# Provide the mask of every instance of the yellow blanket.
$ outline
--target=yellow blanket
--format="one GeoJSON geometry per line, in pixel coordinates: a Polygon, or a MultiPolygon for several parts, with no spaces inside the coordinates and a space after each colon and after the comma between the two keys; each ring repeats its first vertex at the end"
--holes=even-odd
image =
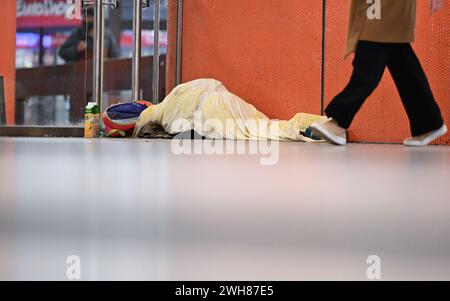
{"type": "Polygon", "coordinates": [[[315,121],[325,121],[326,117],[298,112],[290,121],[278,120],[271,120],[252,105],[246,102],[237,96],[229,92],[221,82],[211,79],[199,79],[177,86],[165,99],[162,103],[148,108],[141,114],[136,126],[133,136],[136,137],[142,128],[149,123],[158,124],[168,133],[172,135],[187,131],[194,130],[201,135],[210,139],[257,140],[266,139],[284,141],[305,141],[310,142],[315,140],[306,137],[301,134],[315,121]]]}

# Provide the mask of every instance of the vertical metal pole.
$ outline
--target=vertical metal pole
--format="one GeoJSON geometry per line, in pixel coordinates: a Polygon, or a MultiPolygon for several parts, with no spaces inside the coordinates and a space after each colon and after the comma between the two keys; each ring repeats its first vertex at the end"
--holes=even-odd
{"type": "Polygon", "coordinates": [[[1,126],[6,125],[6,113],[5,104],[4,85],[4,81],[3,76],[0,75],[0,124],[1,126]]]}
{"type": "Polygon", "coordinates": [[[326,61],[325,63],[326,57],[326,24],[327,14],[326,16],[327,9],[327,5],[326,0],[323,0],[322,7],[322,55],[321,76],[321,115],[324,115],[324,111],[325,109],[324,105],[325,101],[325,73],[326,61]]]}
{"type": "Polygon", "coordinates": [[[177,5],[177,28],[176,57],[176,72],[175,81],[176,85],[182,84],[181,83],[181,71],[182,49],[182,42],[183,20],[183,0],[178,0],[177,5]]]}
{"type": "Polygon", "coordinates": [[[104,60],[104,22],[103,5],[102,0],[95,1],[94,16],[94,63],[94,85],[93,89],[94,93],[94,100],[99,106],[102,111],[103,97],[103,82],[104,60]]]}
{"type": "Polygon", "coordinates": [[[140,69],[141,47],[141,31],[142,9],[142,5],[141,0],[134,0],[133,21],[133,28],[134,40],[132,58],[132,101],[136,101],[140,99],[140,69]]]}
{"type": "Polygon", "coordinates": [[[160,22],[160,0],[155,0],[154,11],[154,43],[153,66],[153,98],[156,103],[159,103],[159,93],[160,61],[160,48],[159,44],[160,22]]]}

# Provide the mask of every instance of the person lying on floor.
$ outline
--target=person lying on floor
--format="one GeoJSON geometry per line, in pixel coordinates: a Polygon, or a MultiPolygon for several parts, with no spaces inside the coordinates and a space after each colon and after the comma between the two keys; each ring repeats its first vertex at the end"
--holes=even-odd
{"type": "Polygon", "coordinates": [[[303,113],[298,113],[290,121],[280,120],[272,120],[259,111],[255,107],[228,91],[222,83],[213,79],[199,79],[177,86],[160,104],[151,106],[142,112],[136,125],[133,136],[141,138],[186,138],[186,133],[190,135],[192,131],[200,137],[211,139],[252,140],[304,141],[309,142],[320,140],[320,138],[313,136],[309,129],[312,123],[316,121],[324,122],[326,118],[322,116],[303,113]]]}
{"type": "MultiPolygon", "coordinates": [[[[360,0],[352,0],[351,6],[347,56],[350,52],[355,52],[353,73],[349,83],[342,92],[335,97],[326,109],[326,114],[330,119],[324,123],[317,122],[312,125],[313,132],[334,144],[343,145],[347,143],[347,130],[350,126],[355,116],[365,101],[377,87],[387,66],[392,75],[398,90],[410,122],[412,137],[405,140],[403,145],[410,146],[423,146],[444,135],[447,131],[438,105],[435,100],[426,76],[423,69],[410,44],[415,40],[416,0],[380,0],[381,5],[380,9],[381,17],[370,19],[367,12],[376,5],[360,0]]],[[[431,12],[434,13],[440,10],[444,4],[444,0],[428,0],[431,12]]]]}

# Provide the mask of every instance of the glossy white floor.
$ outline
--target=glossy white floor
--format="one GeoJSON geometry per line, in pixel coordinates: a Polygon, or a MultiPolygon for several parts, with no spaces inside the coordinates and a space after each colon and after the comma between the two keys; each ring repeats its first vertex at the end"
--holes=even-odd
{"type": "Polygon", "coordinates": [[[0,280],[66,280],[67,256],[76,254],[81,260],[81,278],[85,280],[116,280],[121,279],[156,280],[366,280],[367,256],[376,254],[381,260],[381,275],[384,280],[450,279],[450,147],[408,149],[401,146],[352,144],[347,147],[337,147],[324,144],[281,143],[273,165],[261,165],[261,158],[268,155],[177,155],[170,141],[54,139],[0,138],[0,280]]]}

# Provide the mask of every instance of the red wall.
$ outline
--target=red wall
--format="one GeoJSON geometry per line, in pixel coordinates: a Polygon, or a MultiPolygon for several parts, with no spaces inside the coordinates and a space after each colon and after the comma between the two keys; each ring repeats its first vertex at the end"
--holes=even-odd
{"type": "Polygon", "coordinates": [[[8,125],[14,124],[15,89],[15,55],[16,33],[16,0],[2,0],[0,12],[0,18],[1,22],[0,31],[1,44],[0,67],[0,75],[4,76],[5,86],[5,93],[7,121],[8,125]]]}
{"type": "MultiPolygon", "coordinates": [[[[210,77],[220,80],[233,92],[251,103],[270,117],[286,119],[298,112],[320,113],[321,103],[321,77],[322,1],[236,0],[184,0],[182,82],[198,78],[210,77]]],[[[450,74],[450,3],[436,16],[430,17],[426,9],[426,1],[419,1],[418,40],[415,47],[424,64],[437,98],[440,103],[447,122],[449,124],[450,74]]],[[[350,136],[353,141],[399,142],[409,134],[407,119],[390,76],[386,75],[381,86],[364,106],[351,129],[350,136]]],[[[351,59],[343,61],[348,17],[348,1],[327,1],[327,22],[325,99],[326,103],[343,88],[349,78],[351,70],[351,59]]],[[[169,1],[169,44],[167,82],[169,92],[174,85],[175,61],[176,1],[169,1]]],[[[450,135],[439,141],[448,145],[450,135]]]]}

